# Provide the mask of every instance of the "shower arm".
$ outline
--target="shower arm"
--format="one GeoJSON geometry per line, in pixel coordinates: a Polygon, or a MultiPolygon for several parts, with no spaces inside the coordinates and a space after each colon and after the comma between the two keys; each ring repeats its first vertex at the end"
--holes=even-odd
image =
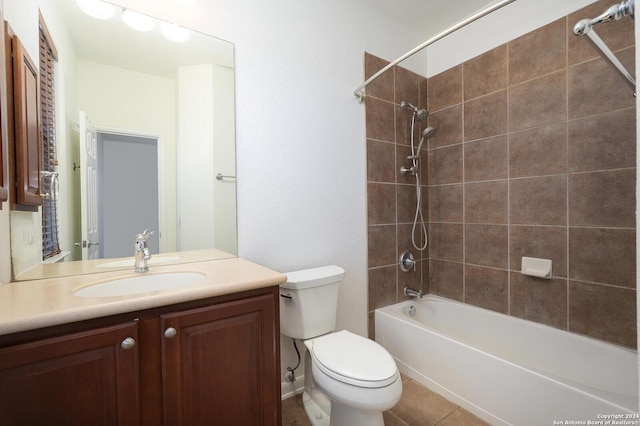
{"type": "Polygon", "coordinates": [[[353,93],[357,98],[359,103],[363,103],[365,96],[365,87],[385,72],[420,51],[439,40],[454,32],[479,19],[515,1],[516,0],[503,0],[497,3],[479,11],[438,34],[401,56],[384,67],[373,75],[358,87],[353,93]]]}

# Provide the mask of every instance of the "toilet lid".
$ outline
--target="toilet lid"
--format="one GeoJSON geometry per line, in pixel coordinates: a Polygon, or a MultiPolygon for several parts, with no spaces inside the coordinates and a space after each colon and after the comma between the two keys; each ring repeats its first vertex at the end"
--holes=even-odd
{"type": "Polygon", "coordinates": [[[329,376],[339,381],[361,387],[382,387],[393,383],[397,377],[397,367],[391,355],[379,344],[371,340],[343,330],[313,340],[312,353],[314,361],[319,369],[329,376]]]}

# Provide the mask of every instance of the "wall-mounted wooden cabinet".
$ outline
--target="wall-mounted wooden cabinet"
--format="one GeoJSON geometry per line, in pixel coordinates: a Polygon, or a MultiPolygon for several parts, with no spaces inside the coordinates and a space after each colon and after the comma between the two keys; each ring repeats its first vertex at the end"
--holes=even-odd
{"type": "MultiPolygon", "coordinates": [[[[7,89],[6,72],[5,67],[0,66],[0,210],[3,206],[3,202],[8,200],[9,187],[8,170],[8,153],[7,130],[7,89]]],[[[4,63],[5,53],[5,32],[0,30],[0,64],[4,63]]],[[[0,23],[4,22],[2,6],[0,1],[0,23]]]]}
{"type": "Polygon", "coordinates": [[[9,188],[12,195],[15,189],[15,197],[11,196],[12,202],[12,209],[31,211],[37,211],[42,202],[40,195],[40,158],[39,115],[39,87],[38,69],[35,63],[29,56],[18,37],[14,34],[9,25],[5,23],[5,34],[7,86],[7,97],[9,153],[9,178],[15,178],[15,188],[12,182],[9,188]]]}

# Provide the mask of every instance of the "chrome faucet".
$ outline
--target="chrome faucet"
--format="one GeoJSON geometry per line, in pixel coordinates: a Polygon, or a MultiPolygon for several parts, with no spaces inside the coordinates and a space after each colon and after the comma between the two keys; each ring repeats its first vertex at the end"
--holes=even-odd
{"type": "Polygon", "coordinates": [[[135,260],[134,271],[139,273],[143,273],[149,271],[148,265],[148,261],[151,257],[147,242],[149,238],[154,232],[147,229],[141,234],[136,234],[134,241],[134,250],[135,260]]]}
{"type": "Polygon", "coordinates": [[[409,297],[413,297],[418,299],[422,298],[422,291],[420,290],[415,290],[408,287],[404,287],[404,295],[409,297]]]}

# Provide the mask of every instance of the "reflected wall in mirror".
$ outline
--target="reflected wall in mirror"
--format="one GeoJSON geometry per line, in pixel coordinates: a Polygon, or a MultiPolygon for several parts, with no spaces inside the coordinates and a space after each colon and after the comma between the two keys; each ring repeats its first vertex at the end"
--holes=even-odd
{"type": "MultiPolygon", "coordinates": [[[[147,228],[155,230],[150,244],[152,252],[163,253],[214,248],[237,255],[235,160],[234,48],[232,43],[186,29],[187,41],[175,42],[163,35],[163,21],[153,20],[154,29],[139,32],[126,25],[122,15],[129,12],[118,6],[113,6],[114,14],[110,19],[97,19],[81,11],[76,0],[4,0],[7,18],[33,57],[38,57],[38,11],[59,52],[56,67],[57,129],[58,220],[62,252],[70,252],[64,261],[90,259],[89,247],[97,247],[95,257],[124,257],[133,255],[133,237],[147,228]],[[97,156],[93,169],[87,160],[86,149],[93,149],[97,156]],[[88,230],[96,231],[97,235],[86,234],[88,230]]],[[[24,272],[42,267],[41,213],[11,212],[12,263],[15,279],[38,278],[24,272]]]]}

